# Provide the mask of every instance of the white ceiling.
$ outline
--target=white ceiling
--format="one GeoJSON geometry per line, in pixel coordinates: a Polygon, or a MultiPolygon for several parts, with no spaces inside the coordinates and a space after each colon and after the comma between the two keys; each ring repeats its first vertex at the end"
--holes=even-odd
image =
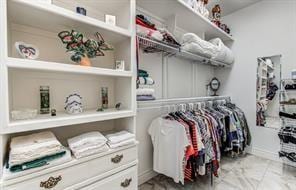
{"type": "Polygon", "coordinates": [[[219,4],[221,8],[222,12],[222,16],[225,16],[243,8],[244,8],[258,2],[262,0],[209,0],[208,8],[211,14],[211,12],[212,8],[217,4],[219,4]]]}

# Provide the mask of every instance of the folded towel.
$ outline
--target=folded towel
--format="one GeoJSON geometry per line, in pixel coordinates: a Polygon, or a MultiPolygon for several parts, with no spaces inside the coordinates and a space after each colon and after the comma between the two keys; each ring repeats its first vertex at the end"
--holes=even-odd
{"type": "Polygon", "coordinates": [[[143,73],[148,74],[148,72],[144,70],[140,69],[138,71],[139,73],[143,73]]]}
{"type": "Polygon", "coordinates": [[[127,131],[122,131],[114,133],[111,134],[107,134],[106,137],[108,139],[108,143],[115,144],[126,140],[133,139],[135,138],[135,134],[133,134],[127,131]]]}
{"type": "Polygon", "coordinates": [[[108,148],[107,144],[104,145],[100,147],[94,147],[82,150],[74,151],[72,151],[72,152],[75,157],[75,158],[79,159],[85,157],[95,154],[96,154],[108,151],[109,150],[109,146],[108,148]]]}
{"type": "Polygon", "coordinates": [[[137,141],[133,138],[131,139],[127,139],[127,140],[116,143],[110,143],[108,142],[109,147],[112,149],[114,149],[120,147],[129,145],[137,143],[135,142],[137,141]]]}
{"type": "Polygon", "coordinates": [[[136,94],[139,95],[153,95],[155,91],[153,88],[139,88],[137,89],[136,90],[136,94]]]}
{"type": "Polygon", "coordinates": [[[152,89],[150,88],[154,89],[155,88],[154,85],[138,85],[138,88],[145,88],[152,89]]]}
{"type": "Polygon", "coordinates": [[[9,160],[9,165],[11,166],[18,165],[35,160],[42,157],[49,156],[54,154],[61,153],[63,150],[64,152],[63,147],[59,141],[56,138],[52,132],[46,131],[48,132],[42,132],[24,136],[15,137],[11,139],[10,147],[9,160]]]}
{"type": "Polygon", "coordinates": [[[69,149],[65,148],[64,150],[66,151],[65,155],[64,155],[61,157],[53,160],[49,160],[46,165],[43,165],[43,166],[30,169],[21,171],[19,172],[11,172],[7,164],[3,170],[3,179],[7,180],[12,179],[23,176],[29,175],[33,173],[35,173],[39,171],[44,170],[51,167],[63,164],[64,163],[68,162],[72,160],[73,160],[71,153],[69,149]]]}
{"type": "Polygon", "coordinates": [[[151,95],[138,95],[137,97],[137,101],[148,101],[155,100],[155,97],[151,95]]]}
{"type": "Polygon", "coordinates": [[[92,131],[94,132],[90,132],[79,135],[72,138],[68,139],[68,144],[71,150],[85,149],[86,148],[96,146],[96,147],[100,147],[106,144],[107,140],[101,133],[97,131],[92,131]]]}
{"type": "Polygon", "coordinates": [[[153,85],[155,83],[153,79],[149,77],[139,77],[138,83],[141,85],[153,85]]]}
{"type": "Polygon", "coordinates": [[[64,151],[51,155],[45,156],[41,158],[28,162],[18,165],[10,166],[10,171],[13,172],[18,172],[34,168],[39,167],[46,165],[51,161],[62,157],[66,154],[66,151],[64,151]]]}
{"type": "Polygon", "coordinates": [[[147,73],[138,73],[138,77],[149,77],[149,74],[147,73]]]}

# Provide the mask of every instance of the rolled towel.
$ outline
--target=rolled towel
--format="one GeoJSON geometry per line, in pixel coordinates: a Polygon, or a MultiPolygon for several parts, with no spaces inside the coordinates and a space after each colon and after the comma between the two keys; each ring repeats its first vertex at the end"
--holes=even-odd
{"type": "Polygon", "coordinates": [[[150,77],[139,77],[138,83],[141,85],[153,85],[155,83],[153,79],[150,77]]]}
{"type": "Polygon", "coordinates": [[[150,96],[154,95],[155,90],[152,88],[139,88],[137,89],[136,90],[136,94],[139,95],[152,95],[150,96]]]}
{"type": "Polygon", "coordinates": [[[96,131],[92,131],[92,132],[85,133],[74,137],[69,139],[68,140],[68,144],[71,150],[83,149],[88,147],[95,146],[100,147],[106,144],[107,140],[100,132],[96,131]]]}
{"type": "Polygon", "coordinates": [[[108,138],[108,143],[114,144],[127,140],[131,139],[135,139],[135,134],[130,133],[126,131],[121,131],[119,132],[118,132],[106,135],[107,140],[108,138]]]}
{"type": "Polygon", "coordinates": [[[116,143],[110,143],[108,142],[109,147],[112,149],[118,148],[119,147],[126,146],[131,144],[135,144],[136,140],[134,138],[132,139],[127,139],[127,140],[116,143]]]}

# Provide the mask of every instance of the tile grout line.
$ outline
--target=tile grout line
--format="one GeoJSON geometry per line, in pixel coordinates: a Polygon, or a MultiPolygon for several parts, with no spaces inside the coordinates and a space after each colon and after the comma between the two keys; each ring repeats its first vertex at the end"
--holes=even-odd
{"type": "Polygon", "coordinates": [[[271,164],[271,163],[270,159],[268,162],[269,162],[264,172],[264,174],[262,178],[258,184],[256,188],[256,190],[258,190],[258,188],[264,179],[265,177],[270,164],[271,164]]]}

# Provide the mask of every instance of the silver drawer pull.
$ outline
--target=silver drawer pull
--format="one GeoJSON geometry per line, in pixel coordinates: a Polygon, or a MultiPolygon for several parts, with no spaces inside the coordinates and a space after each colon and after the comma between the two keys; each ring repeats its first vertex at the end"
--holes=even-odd
{"type": "Polygon", "coordinates": [[[129,186],[132,181],[132,178],[128,179],[124,179],[126,180],[123,182],[121,182],[121,186],[125,188],[129,186]]]}
{"type": "Polygon", "coordinates": [[[121,162],[121,161],[123,158],[123,154],[119,155],[117,155],[113,158],[111,158],[111,160],[113,163],[117,163],[121,162]]]}
{"type": "Polygon", "coordinates": [[[41,180],[40,185],[40,187],[42,187],[46,189],[50,189],[56,186],[59,182],[60,180],[61,182],[62,178],[59,174],[59,176],[55,178],[56,177],[49,177],[49,179],[43,182],[41,180]]]}

